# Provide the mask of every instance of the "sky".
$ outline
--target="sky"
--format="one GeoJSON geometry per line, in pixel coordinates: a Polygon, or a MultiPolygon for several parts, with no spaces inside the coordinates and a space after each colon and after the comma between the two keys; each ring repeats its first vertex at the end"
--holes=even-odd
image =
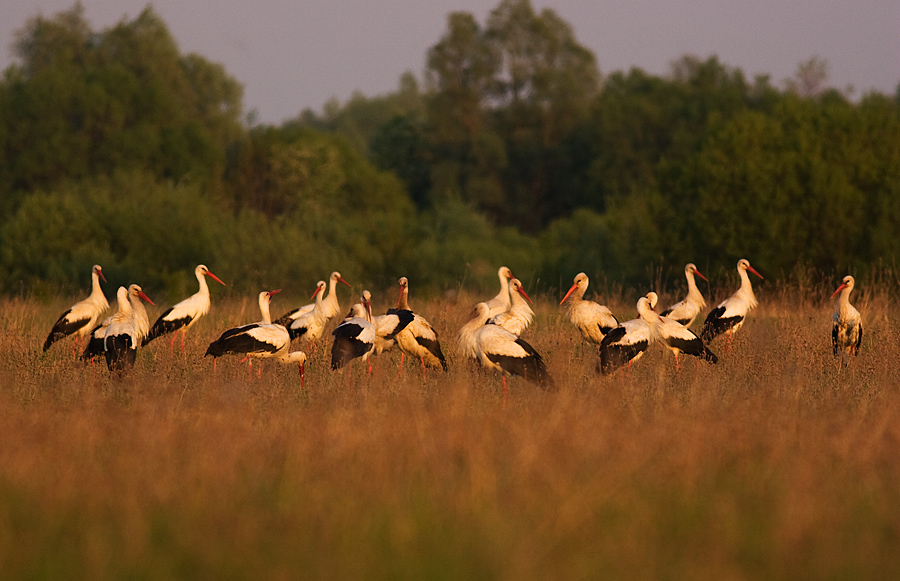
{"type": "MultiPolygon", "coordinates": [[[[257,122],[278,124],[309,108],[318,112],[331,97],[345,103],[357,90],[368,97],[395,91],[401,74],[409,70],[421,79],[427,51],[446,31],[446,15],[454,11],[470,12],[482,23],[499,0],[260,0],[239,2],[223,0],[157,0],[151,4],[168,26],[183,53],[194,52],[225,66],[228,73],[244,85],[244,112],[255,111],[257,122]]],[[[872,90],[893,95],[900,84],[900,0],[531,0],[535,9],[551,8],[574,29],[577,40],[595,53],[602,74],[638,67],[652,74],[667,74],[671,62],[688,53],[703,58],[716,55],[723,64],[742,69],[749,79],[764,73],[778,86],[795,72],[799,63],[816,56],[829,64],[829,85],[841,89],[852,87],[855,98],[872,90]]],[[[74,6],[74,0],[7,0],[0,5],[0,69],[13,62],[12,45],[17,32],[32,15],[49,16],[74,6]]],[[[134,19],[149,3],[145,0],[82,0],[88,22],[98,32],[125,18],[134,19]]]]}

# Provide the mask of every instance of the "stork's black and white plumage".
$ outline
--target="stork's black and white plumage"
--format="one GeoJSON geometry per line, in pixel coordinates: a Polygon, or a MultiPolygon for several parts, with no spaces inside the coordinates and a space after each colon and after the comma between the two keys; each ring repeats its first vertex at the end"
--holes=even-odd
{"type": "MultiPolygon", "coordinates": [[[[424,370],[426,366],[447,371],[447,364],[436,333],[428,321],[423,317],[414,313],[413,319],[406,327],[396,334],[396,342],[403,352],[420,360],[424,370]]],[[[400,294],[398,302],[398,311],[407,311],[412,312],[408,304],[408,281],[407,277],[401,277],[398,282],[400,287],[400,294]]]]}
{"type": "Polygon", "coordinates": [[[405,329],[415,319],[415,315],[411,310],[397,309],[390,309],[387,314],[372,317],[372,322],[375,327],[375,354],[379,355],[383,352],[392,348],[395,344],[396,335],[405,329]]]}
{"type": "Polygon", "coordinates": [[[375,326],[372,322],[370,299],[371,295],[368,291],[364,289],[361,302],[353,306],[348,316],[333,332],[334,341],[332,347],[332,355],[331,366],[333,370],[341,369],[353,360],[360,357],[368,366],[368,358],[375,351],[376,331],[375,326]]]}
{"type": "MultiPolygon", "coordinates": [[[[287,328],[292,340],[299,338],[304,339],[310,343],[314,343],[321,337],[328,319],[327,313],[327,309],[324,302],[323,295],[327,284],[323,281],[319,281],[315,290],[311,298],[315,298],[314,308],[306,312],[292,320],[288,320],[285,324],[287,328]]],[[[284,320],[283,316],[279,321],[284,320]]]]}
{"type": "MultiPolygon", "coordinates": [[[[350,284],[343,278],[339,272],[335,271],[331,273],[329,281],[329,291],[327,295],[323,297],[323,311],[327,320],[332,318],[340,313],[340,306],[338,298],[336,294],[336,286],[338,282],[352,288],[350,284]]],[[[295,309],[286,313],[274,321],[289,327],[291,322],[305,314],[312,311],[315,307],[317,303],[311,303],[295,309]]]]}
{"type": "MultiPolygon", "coordinates": [[[[697,335],[679,322],[657,314],[652,308],[648,309],[639,307],[640,316],[649,324],[651,340],[655,340],[671,351],[675,357],[676,371],[679,367],[679,354],[683,353],[704,359],[711,363],[717,363],[717,356],[708,349],[697,335]]],[[[656,302],[655,293],[648,293],[648,301],[651,305],[656,302]]]]}
{"type": "Polygon", "coordinates": [[[732,295],[721,303],[707,315],[700,337],[706,344],[722,333],[727,333],[730,342],[735,332],[741,328],[749,312],[758,305],[747,271],[751,272],[761,279],[764,279],[750,264],[746,259],[740,259],[737,265],[737,269],[741,282],[740,288],[732,295]]]}
{"type": "Polygon", "coordinates": [[[640,298],[637,302],[638,318],[623,322],[606,334],[601,342],[599,350],[600,360],[600,371],[605,375],[612,373],[618,369],[631,364],[641,358],[652,342],[650,330],[650,326],[642,315],[644,312],[651,311],[656,303],[657,297],[655,293],[648,293],[648,295],[640,298]]]}
{"type": "Polygon", "coordinates": [[[73,348],[77,351],[77,345],[80,339],[88,335],[94,328],[105,312],[110,307],[100,285],[100,279],[106,282],[101,266],[95,264],[92,268],[92,290],[90,295],[85,299],[74,304],[58,318],[47,337],[43,345],[43,350],[47,351],[53,343],[67,336],[76,334],[76,344],[73,348]]]}
{"type": "Polygon", "coordinates": [[[112,317],[104,335],[103,347],[108,368],[110,372],[121,376],[125,372],[133,367],[136,359],[136,353],[146,329],[149,325],[146,313],[135,313],[133,294],[138,301],[144,300],[153,304],[147,295],[142,291],[138,285],[131,285],[128,290],[121,286],[117,292],[118,310],[112,317]]]}
{"type": "Polygon", "coordinates": [[[858,310],[850,304],[849,297],[855,286],[855,278],[849,275],[844,277],[842,283],[830,297],[833,298],[840,293],[838,305],[833,315],[832,342],[834,355],[838,357],[847,358],[858,355],[863,335],[862,319],[858,310]]]}
{"type": "Polygon", "coordinates": [[[300,365],[302,378],[303,366],[306,360],[306,355],[301,351],[290,352],[291,339],[285,326],[275,323],[271,323],[270,308],[271,297],[281,289],[270,291],[262,291],[258,297],[262,320],[258,322],[233,328],[226,331],[216,340],[209,345],[205,355],[217,358],[226,354],[243,355],[250,360],[252,365],[252,358],[273,358],[284,364],[295,363],[300,365]]]}
{"type": "Polygon", "coordinates": [[[589,285],[588,276],[583,272],[575,276],[573,284],[560,302],[571,321],[580,331],[585,341],[599,345],[607,333],[620,324],[608,307],[599,304],[593,301],[582,299],[589,285]]]}
{"type": "Polygon", "coordinates": [[[500,283],[500,291],[495,297],[485,302],[489,308],[489,318],[506,311],[510,305],[510,300],[509,281],[514,278],[509,268],[505,266],[501,266],[498,270],[498,276],[500,283]]]}
{"type": "MultiPolygon", "coordinates": [[[[134,330],[134,335],[137,341],[142,342],[147,335],[150,329],[148,314],[143,304],[145,300],[151,304],[155,304],[143,292],[141,286],[132,283],[127,289],[127,296],[133,312],[134,330]]],[[[91,331],[81,358],[87,361],[105,354],[105,339],[108,327],[113,321],[116,313],[105,319],[91,331]]]]}
{"type": "MultiPolygon", "coordinates": [[[[539,353],[528,343],[511,332],[497,325],[488,323],[482,326],[476,331],[475,336],[478,361],[486,368],[498,371],[502,373],[504,401],[506,401],[507,388],[506,375],[520,376],[546,390],[555,391],[556,387],[539,353]]],[[[483,317],[488,309],[484,302],[477,306],[479,318],[483,317]]]]}
{"type": "MultiPolygon", "coordinates": [[[[181,348],[184,349],[184,337],[186,330],[192,326],[198,319],[208,314],[211,305],[209,288],[206,280],[207,276],[223,285],[226,285],[202,263],[196,267],[194,272],[199,284],[198,292],[167,309],[155,322],[149,333],[143,341],[144,345],[163,335],[181,330],[181,348]]],[[[170,344],[170,348],[174,348],[175,335],[173,335],[170,344]]]]}
{"type": "Polygon", "coordinates": [[[500,326],[517,336],[520,336],[533,320],[534,313],[529,304],[531,301],[524,289],[522,284],[518,279],[514,278],[509,281],[510,306],[503,312],[493,316],[489,320],[490,323],[500,326]]]}
{"type": "Polygon", "coordinates": [[[688,263],[685,267],[684,271],[688,287],[688,294],[683,300],[669,307],[660,314],[689,328],[697,316],[706,306],[706,302],[702,294],[697,287],[694,275],[698,276],[704,280],[708,281],[705,276],[701,273],[693,263],[688,263]]]}

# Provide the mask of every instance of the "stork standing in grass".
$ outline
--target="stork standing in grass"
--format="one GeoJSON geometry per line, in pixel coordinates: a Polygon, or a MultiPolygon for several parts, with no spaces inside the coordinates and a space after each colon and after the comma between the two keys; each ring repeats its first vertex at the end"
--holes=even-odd
{"type": "Polygon", "coordinates": [[[92,292],[87,298],[74,304],[60,316],[52,328],[43,345],[43,350],[47,351],[53,343],[71,334],[76,334],[76,340],[73,349],[73,353],[77,354],[78,347],[82,339],[90,334],[108,308],[109,304],[100,285],[100,279],[106,282],[100,265],[92,265],[92,292]]]}
{"type": "Polygon", "coordinates": [[[582,299],[589,285],[589,277],[583,272],[575,276],[573,284],[560,302],[570,320],[580,331],[585,341],[600,345],[605,335],[620,324],[608,307],[599,304],[593,301],[582,299]]]}
{"type": "Polygon", "coordinates": [[[110,372],[120,376],[133,367],[135,362],[137,349],[149,323],[145,313],[136,313],[131,295],[133,294],[139,300],[144,300],[153,304],[147,295],[142,291],[138,285],[132,285],[127,289],[120,287],[117,293],[118,309],[111,319],[104,334],[103,345],[106,361],[110,372]]]}
{"type": "Polygon", "coordinates": [[[174,349],[174,343],[179,329],[181,333],[181,350],[184,351],[184,339],[186,331],[199,319],[209,313],[211,305],[209,288],[205,277],[209,277],[222,285],[226,285],[203,264],[196,266],[194,272],[199,284],[198,292],[164,311],[154,324],[149,333],[143,341],[144,346],[156,338],[169,333],[174,333],[170,342],[170,349],[174,349]]]}
{"type": "MultiPolygon", "coordinates": [[[[424,375],[426,367],[430,367],[447,371],[447,364],[436,333],[430,323],[423,317],[413,312],[413,320],[402,330],[396,334],[396,342],[402,351],[421,361],[424,375]]],[[[401,277],[398,281],[400,292],[397,311],[413,311],[409,308],[408,299],[409,284],[407,277],[401,277]]]]}
{"type": "MultiPolygon", "coordinates": [[[[640,315],[649,325],[651,339],[657,341],[672,352],[675,359],[676,373],[679,369],[679,355],[683,353],[704,359],[711,363],[717,363],[717,356],[708,349],[697,335],[679,322],[657,314],[652,308],[639,308],[640,315]]],[[[656,303],[656,293],[648,293],[648,303],[656,303]]]]}
{"type": "Polygon", "coordinates": [[[863,335],[862,321],[860,313],[849,301],[849,297],[855,286],[855,278],[849,275],[843,278],[842,283],[831,296],[831,299],[840,294],[837,307],[833,315],[832,342],[834,355],[841,358],[842,363],[851,357],[858,355],[863,335]]]}
{"type": "Polygon", "coordinates": [[[252,372],[252,358],[272,358],[284,364],[296,363],[300,366],[301,384],[304,382],[303,367],[307,357],[302,351],[290,351],[291,340],[287,330],[283,325],[271,322],[270,307],[271,297],[281,291],[277,289],[272,291],[261,291],[258,297],[262,320],[258,322],[233,328],[226,331],[216,340],[210,343],[205,355],[214,357],[214,361],[219,357],[226,354],[244,355],[249,363],[249,372],[252,372]]]}
{"type": "MultiPolygon", "coordinates": [[[[553,391],[557,389],[540,354],[528,343],[513,333],[497,325],[489,323],[480,326],[475,334],[477,360],[486,368],[501,372],[503,387],[503,401],[505,406],[508,392],[506,375],[520,376],[548,391],[553,391]]],[[[479,303],[476,307],[476,319],[487,319],[489,308],[485,303],[479,303]]]]}
{"type": "Polygon", "coordinates": [[[671,306],[662,312],[661,315],[677,322],[686,327],[690,327],[697,316],[706,306],[706,302],[695,281],[695,275],[709,282],[706,278],[697,268],[694,263],[688,263],[685,267],[684,271],[688,287],[688,294],[683,300],[671,306]]]}
{"type": "Polygon", "coordinates": [[[657,300],[657,293],[649,293],[637,300],[638,317],[624,322],[608,332],[601,342],[599,350],[600,360],[600,371],[605,375],[611,374],[618,369],[627,366],[630,370],[631,364],[641,358],[648,348],[652,341],[650,326],[643,316],[645,312],[654,310],[657,300]]]}
{"type": "Polygon", "coordinates": [[[355,359],[360,358],[367,364],[368,372],[371,373],[371,365],[368,361],[371,354],[375,351],[376,335],[376,328],[372,321],[371,308],[371,293],[364,289],[360,303],[353,305],[348,316],[333,332],[332,359],[331,364],[332,370],[341,369],[355,359]]]}
{"type": "MultiPolygon", "coordinates": [[[[127,296],[133,312],[134,330],[134,339],[142,344],[150,329],[149,319],[146,309],[143,304],[144,301],[154,304],[143,292],[141,286],[132,283],[127,289],[127,296]]],[[[92,330],[81,357],[84,360],[93,362],[94,358],[105,354],[105,339],[108,327],[114,320],[116,313],[105,319],[92,330]]]]}
{"type": "Polygon", "coordinates": [[[737,264],[737,269],[741,282],[740,288],[732,295],[721,303],[707,315],[700,337],[707,344],[720,334],[725,333],[729,336],[728,346],[730,346],[734,334],[742,327],[749,312],[758,305],[747,271],[751,272],[762,280],[763,278],[750,264],[746,259],[740,259],[737,264]]]}
{"type": "MultiPolygon", "coordinates": [[[[326,319],[330,319],[336,316],[340,313],[340,304],[336,292],[338,282],[352,288],[350,284],[344,279],[338,271],[331,272],[329,280],[329,290],[327,295],[323,297],[322,304],[322,309],[326,319]]],[[[317,303],[311,303],[292,310],[279,317],[275,322],[283,325],[289,327],[291,322],[311,311],[315,308],[317,303]]]]}
{"type": "Polygon", "coordinates": [[[521,335],[533,320],[534,313],[529,304],[532,301],[525,291],[521,282],[514,277],[509,283],[510,304],[507,310],[491,317],[488,322],[502,327],[517,336],[521,335]]]}
{"type": "MultiPolygon", "coordinates": [[[[311,298],[315,299],[314,307],[310,310],[292,320],[287,320],[285,325],[292,339],[302,338],[313,345],[321,337],[328,319],[328,309],[325,305],[323,295],[327,284],[323,281],[319,281],[315,290],[311,298]]],[[[279,321],[285,320],[284,316],[279,321]]]]}

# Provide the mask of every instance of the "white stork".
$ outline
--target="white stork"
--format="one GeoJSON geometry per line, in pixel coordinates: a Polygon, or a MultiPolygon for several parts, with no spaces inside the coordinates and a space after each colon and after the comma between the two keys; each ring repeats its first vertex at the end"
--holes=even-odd
{"type": "Polygon", "coordinates": [[[135,311],[135,301],[143,300],[154,304],[138,285],[133,284],[127,289],[120,287],[117,292],[118,310],[112,317],[105,331],[103,341],[103,348],[109,371],[120,376],[127,370],[132,368],[135,362],[137,349],[144,334],[149,326],[149,320],[141,305],[141,311],[135,311]]]}
{"type": "MultiPolygon", "coordinates": [[[[497,325],[485,324],[476,331],[475,336],[478,360],[486,368],[501,371],[503,386],[504,406],[506,401],[507,389],[506,375],[521,376],[547,390],[555,391],[556,387],[539,353],[528,343],[511,332],[497,325]]],[[[488,307],[484,302],[477,306],[479,318],[485,317],[488,307]]]]}
{"type": "Polygon", "coordinates": [[[477,346],[476,333],[481,327],[485,325],[490,316],[490,308],[487,303],[478,303],[474,308],[468,320],[459,331],[457,339],[457,350],[464,358],[477,361],[479,359],[477,346]]]}
{"type": "MultiPolygon", "coordinates": [[[[327,296],[323,297],[323,308],[326,319],[330,319],[336,316],[340,311],[340,306],[338,298],[336,294],[336,284],[339,282],[351,288],[351,284],[344,280],[338,270],[331,273],[329,281],[329,291],[327,296]]],[[[287,326],[299,317],[315,309],[316,303],[312,303],[297,308],[282,315],[276,322],[287,326]]]]}
{"type": "MultiPolygon", "coordinates": [[[[639,306],[639,315],[649,324],[650,338],[657,341],[673,353],[676,365],[676,372],[679,368],[679,354],[684,353],[697,357],[701,357],[712,363],[717,363],[717,356],[708,349],[697,335],[679,322],[657,314],[651,307],[649,309],[639,306]]],[[[656,293],[648,293],[648,305],[656,303],[656,293]]]]}
{"type": "MultiPolygon", "coordinates": [[[[319,281],[315,290],[311,298],[315,298],[314,308],[291,320],[289,319],[284,323],[292,339],[302,338],[311,343],[315,343],[321,336],[324,330],[328,318],[323,296],[327,284],[323,281],[319,281]]],[[[286,318],[282,317],[281,321],[286,318]]]]}
{"type": "Polygon", "coordinates": [[[849,296],[854,289],[855,281],[853,276],[844,276],[842,283],[830,297],[833,298],[840,293],[838,305],[833,315],[832,340],[834,356],[839,356],[843,359],[858,355],[863,335],[862,319],[859,311],[849,303],[849,296]]]}
{"type": "MultiPolygon", "coordinates": [[[[428,321],[420,315],[413,313],[413,320],[396,334],[396,342],[403,352],[419,359],[422,363],[424,373],[426,366],[447,371],[447,364],[436,333],[428,321]]],[[[408,304],[408,280],[405,276],[397,280],[400,287],[400,293],[397,312],[406,311],[412,312],[408,304]]]]}
{"type": "Polygon", "coordinates": [[[498,270],[498,276],[500,283],[500,292],[493,298],[485,302],[489,308],[489,312],[491,317],[507,310],[510,305],[510,300],[509,281],[514,278],[509,268],[505,266],[501,266],[498,270]]]}
{"type": "Polygon", "coordinates": [[[707,315],[700,337],[706,344],[722,333],[727,333],[730,344],[735,332],[741,328],[749,311],[758,305],[751,283],[747,274],[748,270],[763,280],[763,278],[750,264],[746,259],[740,259],[737,264],[737,269],[741,282],[740,288],[732,295],[721,303],[707,315]]]}
{"type": "Polygon", "coordinates": [[[355,358],[361,358],[367,364],[369,373],[371,368],[368,359],[375,349],[376,335],[376,328],[372,321],[370,298],[372,293],[364,289],[360,303],[353,305],[348,316],[332,333],[334,340],[332,347],[332,359],[331,364],[332,370],[341,369],[355,358]]]}
{"type": "Polygon", "coordinates": [[[706,302],[702,294],[697,287],[694,275],[698,276],[704,280],[708,281],[705,276],[701,273],[693,263],[688,263],[685,267],[684,271],[688,287],[688,293],[685,299],[669,307],[660,314],[660,315],[678,322],[686,327],[690,327],[696,317],[706,306],[706,302]]]}
{"type": "Polygon", "coordinates": [[[488,322],[500,326],[518,336],[529,326],[533,319],[534,313],[528,303],[532,301],[525,291],[519,279],[513,278],[509,283],[510,305],[507,310],[492,317],[488,322]]]}
{"type": "Polygon", "coordinates": [[[301,383],[303,382],[303,367],[307,357],[302,351],[289,352],[291,340],[287,330],[283,325],[271,323],[270,308],[271,297],[281,291],[277,289],[272,291],[262,291],[258,298],[262,321],[229,329],[209,345],[205,355],[217,358],[226,354],[244,355],[249,361],[252,372],[252,358],[273,358],[284,364],[296,363],[300,365],[301,383]]]}
{"type": "Polygon", "coordinates": [[[81,339],[86,336],[92,331],[103,314],[109,308],[109,304],[100,286],[100,279],[106,282],[100,265],[92,265],[92,291],[88,298],[74,304],[58,318],[43,345],[43,350],[47,351],[53,343],[71,334],[76,334],[76,341],[72,352],[76,354],[81,339]]]}
{"type": "Polygon", "coordinates": [[[169,308],[161,314],[142,343],[144,345],[163,335],[174,332],[170,344],[170,349],[174,349],[174,344],[178,330],[181,329],[181,349],[184,350],[184,339],[186,330],[192,326],[198,319],[208,314],[211,305],[209,288],[205,277],[209,277],[221,284],[226,285],[203,264],[196,266],[194,272],[199,284],[198,292],[169,308]]]}
{"type": "Polygon", "coordinates": [[[599,350],[601,374],[607,375],[626,365],[630,368],[631,364],[641,358],[648,348],[651,342],[650,326],[641,314],[647,311],[651,311],[656,304],[657,298],[656,292],[637,299],[638,318],[623,322],[606,334],[601,342],[599,350]]]}
{"type": "Polygon", "coordinates": [[[585,341],[599,345],[607,333],[620,324],[608,307],[599,304],[593,301],[582,299],[589,285],[588,276],[583,272],[575,276],[573,284],[560,302],[572,322],[580,331],[585,341]]]}
{"type": "MultiPolygon", "coordinates": [[[[127,296],[133,312],[135,339],[140,343],[146,337],[150,329],[148,314],[143,304],[143,300],[155,305],[143,292],[141,286],[132,283],[127,289],[127,296]]],[[[109,326],[114,320],[116,313],[105,319],[92,330],[81,357],[85,361],[104,355],[106,333],[109,326]]]]}

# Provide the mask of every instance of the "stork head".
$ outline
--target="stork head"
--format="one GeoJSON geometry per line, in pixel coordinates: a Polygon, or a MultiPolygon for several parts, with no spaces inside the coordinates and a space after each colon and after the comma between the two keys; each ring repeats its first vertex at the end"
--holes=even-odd
{"type": "Polygon", "coordinates": [[[742,270],[751,272],[761,279],[765,279],[752,267],[747,259],[740,259],[737,265],[737,269],[740,271],[742,270]]]}
{"type": "Polygon", "coordinates": [[[833,298],[843,290],[845,289],[849,289],[849,291],[852,291],[855,285],[855,280],[853,276],[848,275],[843,278],[842,283],[833,293],[830,298],[833,298]]]}
{"type": "Polygon", "coordinates": [[[209,270],[207,266],[201,264],[196,267],[195,272],[198,276],[203,275],[207,276],[218,282],[223,285],[226,284],[222,281],[214,274],[209,270]]]}
{"type": "Polygon", "coordinates": [[[92,273],[96,275],[101,278],[104,282],[108,282],[103,274],[101,266],[95,264],[92,268],[92,273]]]}
{"type": "Polygon", "coordinates": [[[524,290],[522,283],[517,279],[514,278],[509,282],[511,291],[516,292],[524,298],[528,302],[533,304],[533,302],[524,290]]]}
{"type": "Polygon", "coordinates": [[[323,292],[326,287],[326,283],[322,280],[318,281],[316,289],[310,298],[314,298],[318,295],[323,292]]]}
{"type": "Polygon", "coordinates": [[[372,321],[371,306],[371,294],[369,290],[364,290],[361,297],[362,302],[365,312],[365,317],[368,321],[372,321]]]}
{"type": "Polygon", "coordinates": [[[685,274],[691,274],[699,276],[702,279],[708,282],[708,279],[699,271],[694,263],[688,263],[685,267],[685,274]]]}
{"type": "Polygon", "coordinates": [[[129,293],[155,306],[155,303],[145,294],[140,286],[136,284],[129,285],[129,293]]]}
{"type": "Polygon", "coordinates": [[[644,296],[647,298],[650,310],[654,309],[658,302],[658,296],[656,292],[650,291],[644,296]]]}
{"type": "Polygon", "coordinates": [[[330,278],[333,281],[339,282],[351,288],[353,287],[346,280],[342,278],[341,274],[337,271],[333,271],[330,278]]]}
{"type": "Polygon", "coordinates": [[[589,280],[587,275],[583,272],[577,274],[574,278],[573,284],[560,302],[560,304],[564,303],[577,289],[581,289],[583,296],[584,290],[589,286],[589,280]]]}
{"type": "Polygon", "coordinates": [[[501,266],[498,270],[498,275],[502,280],[507,279],[505,280],[510,280],[514,278],[513,274],[509,268],[505,266],[501,266]]]}

